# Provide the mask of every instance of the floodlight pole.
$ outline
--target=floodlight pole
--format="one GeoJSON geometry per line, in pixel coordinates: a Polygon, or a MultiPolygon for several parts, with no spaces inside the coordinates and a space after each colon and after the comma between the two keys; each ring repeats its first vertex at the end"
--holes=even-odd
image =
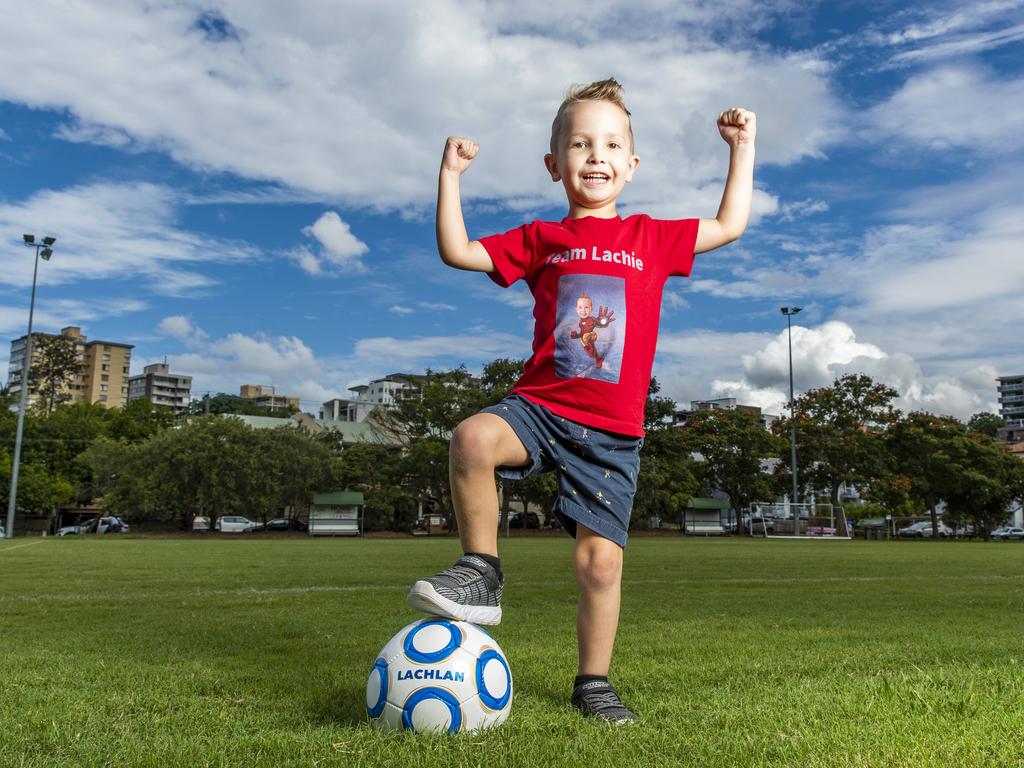
{"type": "Polygon", "coordinates": [[[20,463],[20,457],[23,434],[25,413],[27,408],[28,376],[32,360],[32,331],[39,260],[41,254],[47,262],[52,255],[52,248],[55,238],[47,236],[40,242],[36,242],[34,235],[23,235],[23,244],[28,247],[34,247],[36,252],[31,294],[29,321],[25,352],[21,374],[21,385],[14,454],[12,461],[12,468],[6,526],[6,538],[13,538],[17,497],[17,491],[20,463]]]}
{"type": "Polygon", "coordinates": [[[791,317],[801,311],[802,307],[782,307],[781,311],[787,318],[789,349],[789,378],[791,422],[791,459],[792,481],[792,500],[794,511],[794,535],[799,535],[799,528],[800,522],[798,504],[797,452],[796,444],[795,398],[794,391],[791,317]]]}

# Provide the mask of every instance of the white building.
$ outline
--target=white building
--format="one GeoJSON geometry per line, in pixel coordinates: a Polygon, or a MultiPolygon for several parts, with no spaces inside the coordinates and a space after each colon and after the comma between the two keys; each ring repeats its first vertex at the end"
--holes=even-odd
{"type": "Polygon", "coordinates": [[[411,393],[418,390],[419,382],[423,377],[411,374],[395,373],[349,389],[355,396],[349,399],[333,399],[324,403],[320,411],[320,419],[326,421],[363,422],[372,410],[378,407],[390,408],[396,405],[401,392],[411,393]]]}

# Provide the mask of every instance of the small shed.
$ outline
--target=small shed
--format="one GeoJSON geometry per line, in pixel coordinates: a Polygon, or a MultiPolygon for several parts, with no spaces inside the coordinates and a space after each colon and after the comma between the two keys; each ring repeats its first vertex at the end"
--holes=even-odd
{"type": "Polygon", "coordinates": [[[680,529],[682,533],[692,535],[721,535],[728,532],[723,524],[723,514],[731,510],[731,505],[728,499],[693,497],[681,514],[680,529]]]}
{"type": "Polygon", "coordinates": [[[308,531],[310,536],[358,536],[362,535],[364,497],[362,492],[346,492],[315,493],[310,510],[308,531]]]}

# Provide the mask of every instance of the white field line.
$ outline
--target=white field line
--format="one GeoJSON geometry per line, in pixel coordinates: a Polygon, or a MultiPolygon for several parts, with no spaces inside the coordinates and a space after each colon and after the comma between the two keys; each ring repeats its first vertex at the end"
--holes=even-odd
{"type": "Polygon", "coordinates": [[[39,540],[10,546],[0,548],[0,554],[13,550],[35,545],[43,543],[42,539],[39,540]]]}
{"type": "MultiPolygon", "coordinates": [[[[407,590],[410,584],[378,584],[374,585],[316,585],[303,587],[218,589],[214,590],[199,589],[175,592],[162,591],[154,592],[87,594],[44,594],[0,595],[0,602],[127,602],[153,600],[184,600],[214,597],[228,597],[257,598],[266,596],[347,593],[374,591],[407,590]]],[[[757,578],[691,579],[646,579],[624,580],[623,585],[627,587],[636,585],[701,586],[712,584],[752,584],[764,586],[779,584],[934,582],[939,581],[1017,582],[1024,581],[1024,575],[969,574],[971,575],[913,576],[790,577],[774,578],[767,580],[757,578]]],[[[547,586],[551,582],[524,582],[512,581],[512,586],[531,587],[547,586]]]]}

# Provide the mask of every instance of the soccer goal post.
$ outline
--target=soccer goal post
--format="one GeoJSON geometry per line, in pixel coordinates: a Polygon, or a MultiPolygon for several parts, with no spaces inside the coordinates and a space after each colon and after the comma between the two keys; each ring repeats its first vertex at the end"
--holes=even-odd
{"type": "Polygon", "coordinates": [[[852,539],[852,530],[847,521],[843,508],[829,503],[817,504],[778,502],[752,502],[749,507],[747,518],[744,522],[751,535],[777,539],[848,540],[852,539]]]}

